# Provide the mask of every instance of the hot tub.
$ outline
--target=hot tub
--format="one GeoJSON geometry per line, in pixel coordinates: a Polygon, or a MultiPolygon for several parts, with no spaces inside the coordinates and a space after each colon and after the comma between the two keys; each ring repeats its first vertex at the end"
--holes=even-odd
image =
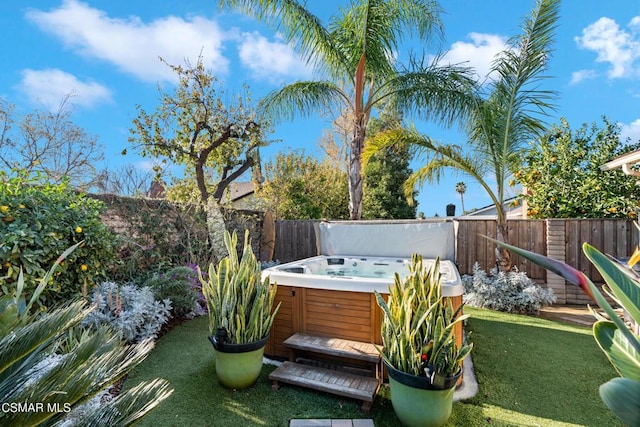
{"type": "MultiPolygon", "coordinates": [[[[374,291],[386,296],[397,272],[402,277],[407,275],[412,253],[421,254],[428,267],[439,257],[444,297],[451,299],[455,309],[461,305],[463,289],[459,273],[453,261],[455,252],[453,223],[448,221],[429,222],[423,221],[395,222],[359,221],[355,222],[322,222],[316,228],[316,241],[321,255],[265,269],[262,275],[279,284],[275,302],[283,302],[274,322],[270,339],[265,349],[265,354],[278,358],[288,358],[288,351],[281,343],[292,335],[300,332],[378,344],[382,344],[381,333],[382,313],[376,302],[374,291]]],[[[462,324],[455,331],[459,346],[462,342],[462,324]]]]}
{"type": "MultiPolygon", "coordinates": [[[[294,285],[300,287],[353,292],[367,292],[371,293],[375,290],[383,294],[388,294],[389,285],[393,283],[396,272],[402,278],[409,274],[410,259],[403,258],[381,257],[326,256],[322,255],[269,268],[262,275],[269,276],[272,282],[294,285]]],[[[454,263],[449,260],[440,260],[440,272],[442,276],[443,296],[448,297],[462,295],[463,287],[459,273],[454,263]]],[[[435,259],[428,259],[423,261],[425,268],[429,268],[435,263],[435,259]]]]}

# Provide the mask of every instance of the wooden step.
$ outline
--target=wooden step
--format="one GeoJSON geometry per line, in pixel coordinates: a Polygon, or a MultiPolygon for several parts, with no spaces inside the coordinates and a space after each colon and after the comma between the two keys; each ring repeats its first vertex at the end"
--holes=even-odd
{"type": "Polygon", "coordinates": [[[306,351],[351,359],[364,361],[370,363],[379,363],[381,359],[380,355],[375,344],[346,340],[337,338],[318,336],[301,333],[296,333],[284,341],[285,346],[292,349],[306,351]]]}
{"type": "Polygon", "coordinates": [[[356,375],[344,372],[290,362],[285,362],[275,370],[268,376],[273,383],[272,389],[278,390],[280,386],[280,382],[304,387],[345,397],[357,399],[362,401],[362,411],[367,412],[369,411],[380,386],[380,382],[375,378],[356,375]]]}

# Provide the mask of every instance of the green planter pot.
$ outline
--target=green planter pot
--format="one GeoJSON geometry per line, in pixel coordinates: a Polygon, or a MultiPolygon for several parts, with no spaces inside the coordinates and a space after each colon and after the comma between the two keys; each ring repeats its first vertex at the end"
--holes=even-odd
{"type": "Polygon", "coordinates": [[[269,336],[259,341],[245,344],[231,344],[219,341],[213,336],[208,336],[214,348],[216,368],[216,374],[219,382],[227,388],[236,389],[244,389],[253,385],[258,378],[262,369],[263,362],[264,348],[268,340],[269,336]]]}
{"type": "Polygon", "coordinates": [[[411,427],[438,427],[446,424],[452,412],[453,396],[456,383],[461,374],[447,378],[443,387],[434,386],[426,377],[416,376],[399,371],[385,363],[389,374],[389,380],[391,401],[396,414],[404,426],[411,427]]]}

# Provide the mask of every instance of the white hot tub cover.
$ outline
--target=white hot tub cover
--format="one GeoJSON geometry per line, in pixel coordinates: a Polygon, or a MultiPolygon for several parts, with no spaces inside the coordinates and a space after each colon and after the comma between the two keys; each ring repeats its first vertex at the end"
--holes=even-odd
{"type": "Polygon", "coordinates": [[[339,221],[323,222],[316,224],[316,241],[319,255],[362,256],[379,256],[405,258],[410,258],[416,252],[426,259],[438,259],[455,261],[455,236],[454,223],[449,220],[432,221],[413,220],[409,221],[339,221]]]}

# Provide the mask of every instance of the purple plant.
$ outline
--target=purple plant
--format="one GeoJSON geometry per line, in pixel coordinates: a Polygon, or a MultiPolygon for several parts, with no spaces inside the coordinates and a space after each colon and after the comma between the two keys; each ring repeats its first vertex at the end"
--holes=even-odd
{"type": "MultiPolygon", "coordinates": [[[[190,286],[195,290],[198,296],[197,298],[197,302],[203,309],[206,313],[207,307],[205,298],[202,289],[202,285],[198,277],[199,266],[194,263],[188,263],[186,266],[194,272],[194,277],[189,281],[190,286]]],[[[203,279],[208,279],[208,274],[205,270],[201,272],[203,279]]]]}

